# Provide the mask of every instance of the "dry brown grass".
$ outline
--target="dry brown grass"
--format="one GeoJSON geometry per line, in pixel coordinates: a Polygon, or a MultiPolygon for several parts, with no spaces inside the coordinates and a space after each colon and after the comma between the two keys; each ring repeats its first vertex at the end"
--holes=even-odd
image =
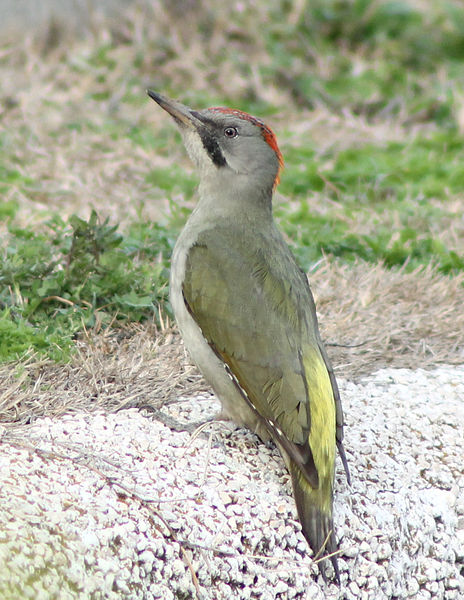
{"type": "Polygon", "coordinates": [[[187,361],[178,335],[170,328],[160,332],[150,326],[134,326],[121,331],[112,330],[108,333],[94,336],[78,342],[78,351],[69,365],[58,365],[48,361],[40,361],[33,356],[17,365],[3,365],[0,369],[0,421],[26,423],[40,416],[56,416],[71,412],[91,412],[98,409],[113,411],[136,406],[150,406],[155,408],[184,394],[205,390],[205,385],[195,368],[187,361]]]}
{"type": "Polygon", "coordinates": [[[441,363],[460,364],[464,363],[464,275],[448,278],[438,273],[431,267],[410,272],[386,269],[381,265],[371,266],[361,263],[351,266],[326,261],[324,267],[310,277],[316,296],[322,334],[326,342],[338,376],[355,379],[360,376],[386,366],[401,368],[431,368],[441,363]],[[354,346],[350,348],[330,346],[331,343],[354,346]]]}
{"type": "MultiPolygon", "coordinates": [[[[263,47],[233,33],[227,10],[216,19],[213,31],[203,38],[189,36],[184,30],[191,15],[176,16],[161,2],[152,3],[157,19],[148,19],[141,7],[129,8],[116,29],[109,23],[101,23],[86,40],[67,38],[64,31],[51,31],[41,36],[26,36],[0,47],[0,125],[6,132],[11,167],[32,184],[11,188],[4,200],[14,197],[19,203],[18,222],[34,227],[43,215],[58,212],[64,218],[74,213],[87,218],[92,206],[123,225],[135,217],[154,221],[168,208],[164,197],[145,182],[145,175],[154,165],[165,167],[174,162],[192,170],[181,145],[173,142],[169,159],[126,138],[123,127],[151,128],[158,131],[167,126],[176,135],[161,110],[155,110],[151,102],[120,102],[123,95],[142,96],[147,85],[199,91],[215,90],[218,95],[258,97],[281,109],[272,121],[276,130],[285,128],[295,145],[311,139],[322,153],[333,143],[341,148],[368,141],[381,143],[414,135],[414,127],[405,126],[407,114],[392,119],[388,114],[381,121],[348,114],[335,114],[322,104],[296,112],[289,91],[260,80],[259,69],[251,68],[246,77],[230,62],[221,70],[213,69],[210,58],[222,52],[225,32],[235,40],[233,50],[245,60],[251,56],[256,63],[269,61],[263,47]],[[88,67],[87,57],[113,35],[121,42],[108,52],[113,68],[88,67]],[[92,95],[110,90],[109,98],[99,99],[92,95]],[[133,69],[139,57],[141,62],[135,81],[133,69]],[[166,50],[165,39],[175,51],[172,55],[166,50]]],[[[338,377],[355,378],[384,366],[428,368],[440,363],[464,362],[464,276],[449,278],[429,269],[406,273],[360,263],[352,267],[328,261],[310,277],[318,307],[323,337],[328,342],[352,347],[328,347],[338,377]]],[[[71,411],[116,410],[129,406],[158,405],[208,387],[189,363],[174,328],[159,332],[149,325],[100,335],[79,342],[79,351],[70,365],[60,366],[31,357],[21,364],[0,366],[0,421],[26,423],[39,416],[55,416],[71,411]]],[[[464,195],[454,198],[456,221],[439,234],[447,237],[464,212],[464,195]]],[[[354,221],[349,225],[353,233],[363,233],[364,224],[354,221]]],[[[423,129],[432,126],[425,123],[417,126],[423,129]]],[[[181,5],[174,1],[172,11],[181,5]]]]}
{"type": "MultiPolygon", "coordinates": [[[[347,110],[343,114],[335,113],[323,103],[316,103],[313,109],[296,108],[289,90],[274,82],[264,82],[256,65],[266,65],[270,59],[259,36],[252,38],[238,36],[239,21],[229,19],[233,6],[218,11],[214,1],[205,3],[204,14],[215,10],[214,28],[208,36],[190,35],[183,30],[199,28],[195,20],[195,3],[188,4],[153,2],[150,8],[142,1],[124,10],[116,24],[111,19],[90,25],[90,36],[81,40],[55,25],[41,32],[12,37],[0,45],[0,125],[8,131],[12,167],[25,179],[34,180],[32,184],[9,191],[22,205],[17,218],[24,224],[36,223],[38,213],[59,212],[64,219],[74,213],[86,219],[94,206],[103,217],[109,216],[123,225],[128,219],[140,217],[157,221],[167,208],[166,198],[145,181],[145,176],[154,166],[165,167],[175,163],[191,172],[192,168],[181,145],[173,142],[169,159],[154,151],[133,143],[126,133],[132,127],[157,131],[168,128],[173,140],[176,133],[163,113],[145,96],[145,89],[151,86],[159,90],[185,89],[185,102],[192,90],[207,95],[213,90],[220,97],[256,97],[277,107],[279,112],[270,120],[277,131],[285,128],[292,136],[292,143],[306,144],[310,138],[322,153],[330,146],[348,147],[355,143],[375,142],[380,143],[415,135],[414,127],[405,126],[405,115],[393,118],[388,115],[379,120],[354,115],[347,110]],[[219,69],[211,57],[221,56],[226,36],[234,38],[233,51],[245,61],[252,58],[251,72],[237,70],[237,62],[223,60],[219,69]],[[93,65],[91,57],[111,40],[119,42],[104,55],[113,67],[93,65]],[[141,100],[122,101],[127,95],[141,100]],[[182,20],[176,10],[182,12],[182,20]]],[[[423,130],[434,126],[422,123],[418,127],[423,130]]]]}
{"type": "MultiPolygon", "coordinates": [[[[321,269],[311,276],[312,287],[315,293],[322,332],[338,377],[355,380],[382,367],[431,368],[441,363],[458,364],[464,362],[464,276],[448,279],[430,268],[409,273],[388,270],[379,265],[372,267],[360,263],[352,267],[326,261],[321,269]]],[[[175,328],[158,331],[151,326],[134,326],[124,331],[101,334],[79,342],[79,351],[70,364],[63,366],[37,361],[32,357],[14,369],[12,365],[0,367],[0,419],[4,424],[27,423],[40,416],[56,416],[69,412],[90,412],[97,409],[113,411],[131,407],[151,406],[156,408],[181,396],[191,395],[210,389],[187,357],[175,328]]]]}

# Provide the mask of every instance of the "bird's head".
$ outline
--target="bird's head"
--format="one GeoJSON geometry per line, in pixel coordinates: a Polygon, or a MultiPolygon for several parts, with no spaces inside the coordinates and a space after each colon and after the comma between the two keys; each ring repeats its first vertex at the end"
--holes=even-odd
{"type": "Polygon", "coordinates": [[[279,181],[279,176],[283,163],[282,155],[278,147],[276,138],[272,130],[260,120],[242,111],[220,107],[216,107],[195,111],[180,103],[148,89],[148,95],[173,117],[179,128],[189,155],[199,169],[202,181],[212,178],[221,185],[246,188],[250,186],[264,190],[272,191],[279,181]]]}

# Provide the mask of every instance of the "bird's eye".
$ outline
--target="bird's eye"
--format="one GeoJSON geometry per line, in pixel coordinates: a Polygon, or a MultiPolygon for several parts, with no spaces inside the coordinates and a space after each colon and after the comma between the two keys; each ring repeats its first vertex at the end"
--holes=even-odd
{"type": "Polygon", "coordinates": [[[225,127],[224,133],[225,137],[230,138],[234,138],[238,136],[238,132],[236,128],[234,127],[227,127],[226,129],[225,127]]]}

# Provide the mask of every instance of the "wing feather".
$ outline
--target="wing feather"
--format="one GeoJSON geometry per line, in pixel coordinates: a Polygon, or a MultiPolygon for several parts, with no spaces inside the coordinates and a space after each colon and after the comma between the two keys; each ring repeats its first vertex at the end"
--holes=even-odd
{"type": "Polygon", "coordinates": [[[221,358],[240,389],[245,401],[249,403],[264,422],[272,436],[297,464],[312,487],[318,487],[318,469],[315,463],[310,441],[311,423],[314,402],[320,402],[323,396],[318,391],[320,372],[325,371],[325,379],[331,383],[324,388],[323,410],[326,405],[334,407],[334,379],[327,367],[325,356],[320,350],[314,304],[306,277],[299,269],[285,243],[279,238],[272,243],[281,243],[280,263],[270,262],[265,240],[257,244],[258,249],[251,254],[246,244],[236,245],[233,228],[227,226],[202,233],[188,252],[183,289],[184,298],[188,308],[215,353],[221,358]]]}

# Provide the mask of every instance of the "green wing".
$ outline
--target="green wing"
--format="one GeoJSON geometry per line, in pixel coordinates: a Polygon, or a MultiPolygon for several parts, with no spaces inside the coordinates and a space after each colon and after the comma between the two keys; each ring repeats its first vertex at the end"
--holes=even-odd
{"type": "Polygon", "coordinates": [[[213,349],[222,359],[242,390],[247,401],[251,403],[275,439],[280,442],[302,471],[313,488],[318,486],[319,478],[328,469],[333,469],[335,441],[335,405],[331,377],[320,348],[314,304],[307,281],[279,234],[269,240],[257,234],[249,243],[240,236],[241,244],[237,244],[233,229],[229,226],[203,232],[188,253],[183,290],[187,307],[213,349]],[[277,259],[269,260],[271,248],[274,252],[278,244],[277,259]]]}

